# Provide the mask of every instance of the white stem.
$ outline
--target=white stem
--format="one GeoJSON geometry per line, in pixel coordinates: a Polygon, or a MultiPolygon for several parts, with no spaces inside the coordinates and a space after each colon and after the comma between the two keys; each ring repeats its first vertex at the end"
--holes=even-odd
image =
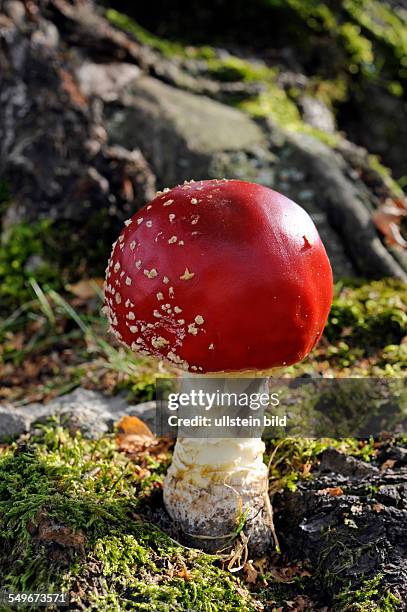
{"type": "MultiPolygon", "coordinates": [[[[268,497],[268,468],[263,462],[264,444],[260,438],[183,438],[177,439],[171,464],[164,483],[164,499],[168,512],[192,543],[207,550],[213,550],[231,543],[231,536],[244,517],[245,519],[244,531],[249,538],[249,547],[259,555],[269,546],[272,536],[269,513],[268,497]]],[[[250,393],[263,393],[268,391],[267,379],[260,378],[253,387],[253,379],[228,379],[224,392],[243,393],[251,382],[250,393]]],[[[185,379],[182,391],[199,390],[212,391],[219,386],[217,381],[208,377],[204,382],[201,377],[196,383],[194,378],[185,379]]],[[[233,415],[233,407],[229,412],[233,415]]]]}

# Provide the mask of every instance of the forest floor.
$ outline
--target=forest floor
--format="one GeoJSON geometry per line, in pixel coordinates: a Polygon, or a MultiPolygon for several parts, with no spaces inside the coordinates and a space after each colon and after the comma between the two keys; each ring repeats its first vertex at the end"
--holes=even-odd
{"type": "MultiPolygon", "coordinates": [[[[116,423],[116,431],[90,440],[53,419],[16,440],[0,445],[0,574],[2,588],[12,591],[64,591],[70,594],[71,609],[138,610],[398,610],[399,601],[378,572],[359,575],[353,587],[342,577],[331,589],[324,586],[328,571],[284,545],[286,527],[277,515],[277,532],[284,538],[281,552],[274,551],[259,560],[245,557],[238,529],[233,554],[210,555],[183,546],[162,504],[162,479],[171,460],[172,441],[152,437],[146,442],[116,423]]],[[[106,324],[100,313],[100,283],[97,279],[70,286],[63,295],[32,282],[33,297],[2,323],[1,400],[22,406],[33,401],[45,402],[80,385],[109,395],[124,394],[133,404],[154,398],[156,376],[175,374],[150,360],[137,358],[107,335],[106,324]]],[[[304,363],[288,368],[285,375],[402,377],[406,348],[405,337],[406,304],[403,285],[395,281],[349,282],[337,283],[334,304],[323,340],[304,363]]],[[[265,461],[270,464],[270,489],[280,510],[284,492],[295,495],[298,488],[318,480],[318,468],[323,452],[332,447],[380,470],[380,474],[397,469],[397,460],[388,460],[390,450],[407,448],[407,439],[313,440],[303,438],[268,441],[265,461]]],[[[333,501],[348,499],[344,479],[341,486],[323,486],[333,501]]],[[[364,501],[378,508],[374,486],[364,501]]]]}

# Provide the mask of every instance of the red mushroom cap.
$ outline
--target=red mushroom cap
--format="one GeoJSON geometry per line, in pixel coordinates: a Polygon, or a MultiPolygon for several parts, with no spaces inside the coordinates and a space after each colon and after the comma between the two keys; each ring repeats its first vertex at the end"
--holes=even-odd
{"type": "Polygon", "coordinates": [[[332,271],[323,245],[312,220],[302,208],[284,196],[260,185],[236,180],[210,180],[187,183],[161,193],[128,221],[113,248],[106,275],[105,296],[108,315],[114,334],[135,351],[165,359],[193,373],[266,369],[291,364],[303,359],[313,348],[323,332],[332,301],[332,271]]]}

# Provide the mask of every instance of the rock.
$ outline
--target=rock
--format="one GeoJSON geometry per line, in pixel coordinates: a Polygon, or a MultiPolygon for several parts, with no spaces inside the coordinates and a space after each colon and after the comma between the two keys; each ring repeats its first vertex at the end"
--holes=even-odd
{"type": "Polygon", "coordinates": [[[87,438],[95,438],[112,431],[115,424],[125,415],[134,415],[139,417],[154,431],[155,425],[156,402],[152,401],[130,406],[123,397],[109,397],[93,391],[82,388],[77,389],[63,396],[58,397],[46,404],[34,403],[17,408],[10,405],[0,406],[0,442],[14,438],[34,428],[36,423],[44,423],[51,417],[58,417],[61,423],[73,433],[79,430],[87,438]]]}
{"type": "MultiPolygon", "coordinates": [[[[93,223],[97,225],[99,241],[105,231],[107,250],[125,219],[155,194],[154,177],[141,153],[136,150],[126,151],[121,147],[110,146],[106,139],[106,132],[101,120],[101,102],[95,103],[79,88],[75,72],[76,65],[59,36],[55,25],[44,19],[39,11],[35,20],[28,20],[19,28],[10,19],[0,29],[0,175],[9,186],[13,200],[3,219],[5,225],[24,219],[30,221],[45,217],[60,221],[69,220],[73,234],[78,233],[82,239],[93,223]]],[[[120,87],[138,73],[137,66],[124,65],[116,73],[111,66],[104,69],[111,79],[97,90],[111,100],[114,86],[120,87]]],[[[85,64],[81,78],[89,77],[88,90],[96,87],[97,73],[91,80],[89,64],[85,64]]]]}
{"type": "Polygon", "coordinates": [[[396,446],[392,446],[382,450],[378,456],[378,462],[384,463],[388,461],[392,461],[396,467],[407,466],[407,448],[396,446]]]}
{"type": "Polygon", "coordinates": [[[132,82],[140,76],[140,69],[133,64],[115,62],[117,63],[101,64],[84,61],[76,71],[79,86],[82,92],[86,96],[95,96],[100,98],[106,102],[111,102],[119,99],[124,89],[132,82]]]}
{"type": "Polygon", "coordinates": [[[6,442],[17,437],[23,433],[26,432],[29,426],[29,418],[19,411],[13,408],[12,406],[0,405],[0,442],[6,442]]]}
{"type": "Polygon", "coordinates": [[[314,97],[304,95],[300,97],[299,103],[302,113],[302,117],[305,122],[317,129],[333,134],[336,130],[335,119],[333,114],[327,106],[320,100],[314,97]]]}
{"type": "Polygon", "coordinates": [[[358,478],[378,474],[379,470],[375,466],[339,452],[333,448],[329,448],[321,454],[320,460],[319,471],[322,474],[329,472],[331,472],[352,478],[358,478]]]}
{"type": "MultiPolygon", "coordinates": [[[[275,167],[275,188],[302,205],[314,219],[333,265],[334,276],[346,276],[353,272],[368,277],[394,276],[403,280],[407,280],[407,272],[381,241],[372,220],[372,212],[378,202],[376,192],[371,192],[342,155],[317,139],[305,134],[282,132],[276,125],[268,123],[272,154],[278,155],[279,162],[275,167]]],[[[381,190],[390,190],[382,180],[381,190]]]]}
{"type": "Polygon", "coordinates": [[[260,129],[249,117],[235,109],[205,97],[178,90],[150,77],[144,76],[132,84],[128,92],[125,106],[109,113],[107,121],[108,134],[112,140],[127,148],[140,147],[150,162],[161,186],[171,186],[192,178],[200,179],[215,176],[211,171],[216,161],[217,154],[230,154],[253,150],[254,146],[261,147],[265,144],[265,138],[260,129]]]}
{"type": "Polygon", "coordinates": [[[325,598],[331,598],[335,603],[335,596],[351,584],[353,589],[363,588],[363,582],[381,574],[381,588],[390,592],[400,599],[402,610],[407,606],[407,470],[403,468],[396,471],[379,472],[374,466],[343,456],[329,448],[321,457],[321,464],[311,480],[299,484],[295,492],[285,491],[274,496],[273,501],[275,525],[283,553],[287,553],[293,561],[309,560],[314,568],[316,583],[321,585],[325,598]]]}

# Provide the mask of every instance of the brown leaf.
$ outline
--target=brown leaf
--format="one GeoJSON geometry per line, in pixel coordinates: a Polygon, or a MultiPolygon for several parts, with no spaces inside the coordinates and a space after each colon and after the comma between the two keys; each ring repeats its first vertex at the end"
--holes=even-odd
{"type": "Polygon", "coordinates": [[[104,282],[102,278],[95,278],[91,279],[84,279],[74,284],[67,284],[65,288],[71,293],[82,300],[86,301],[93,298],[98,295],[98,288],[101,289],[104,282]]]}
{"type": "Polygon", "coordinates": [[[116,436],[116,442],[122,449],[125,447],[129,448],[130,447],[142,446],[147,445],[156,440],[154,435],[146,424],[142,420],[135,416],[124,416],[118,424],[118,433],[116,436]]]}
{"type": "Polygon", "coordinates": [[[70,527],[60,524],[55,523],[46,519],[43,519],[38,526],[38,532],[37,536],[40,541],[55,543],[67,547],[71,547],[77,549],[83,549],[86,538],[83,532],[79,530],[74,532],[70,527]]]}
{"type": "Polygon", "coordinates": [[[407,248],[407,242],[400,233],[400,227],[401,219],[406,216],[406,207],[402,200],[391,200],[389,199],[379,206],[379,207],[373,216],[373,221],[377,228],[386,238],[386,242],[390,245],[398,245],[407,248]]]}
{"type": "Polygon", "coordinates": [[[338,487],[330,487],[322,489],[316,492],[319,495],[339,496],[343,495],[343,490],[341,487],[337,486],[338,487]]]}
{"type": "Polygon", "coordinates": [[[185,581],[189,581],[193,578],[192,577],[190,573],[185,565],[183,565],[181,569],[177,572],[177,576],[185,580],[185,581]]]}
{"type": "Polygon", "coordinates": [[[383,505],[379,503],[375,503],[372,507],[375,512],[379,513],[384,509],[384,505],[383,505]]]}
{"type": "Polygon", "coordinates": [[[396,462],[396,460],[392,459],[388,459],[381,465],[380,470],[383,471],[384,471],[388,469],[392,469],[394,466],[396,462]]]}
{"type": "Polygon", "coordinates": [[[243,567],[243,571],[245,576],[245,581],[248,583],[255,584],[257,580],[258,572],[250,560],[245,563],[243,567]]]}

